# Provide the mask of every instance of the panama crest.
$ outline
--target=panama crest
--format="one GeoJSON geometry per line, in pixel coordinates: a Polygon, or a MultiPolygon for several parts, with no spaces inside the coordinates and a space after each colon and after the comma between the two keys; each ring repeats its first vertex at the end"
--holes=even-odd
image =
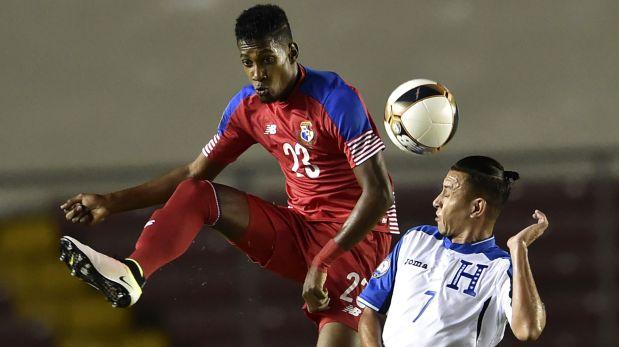
{"type": "Polygon", "coordinates": [[[313,144],[315,139],[315,135],[312,124],[310,121],[304,121],[300,123],[300,129],[299,138],[301,142],[307,145],[309,145],[313,144]]]}

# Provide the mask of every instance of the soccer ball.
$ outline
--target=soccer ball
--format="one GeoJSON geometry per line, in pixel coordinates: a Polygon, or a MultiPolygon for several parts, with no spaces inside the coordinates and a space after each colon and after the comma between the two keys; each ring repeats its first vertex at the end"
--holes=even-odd
{"type": "Polygon", "coordinates": [[[456,132],[458,121],[458,111],[454,97],[446,87],[434,81],[425,79],[414,79],[400,85],[392,92],[387,101],[384,119],[385,128],[392,142],[400,149],[417,154],[427,154],[439,151],[450,141],[456,132]]]}

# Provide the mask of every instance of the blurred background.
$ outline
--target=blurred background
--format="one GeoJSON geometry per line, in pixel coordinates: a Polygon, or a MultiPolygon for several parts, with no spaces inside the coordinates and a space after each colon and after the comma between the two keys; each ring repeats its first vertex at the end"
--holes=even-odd
{"type": "MultiPolygon", "coordinates": [[[[300,287],[259,268],[212,231],[202,232],[186,255],[153,275],[139,304],[128,310],[112,309],[94,290],[70,276],[58,257],[58,237],[67,233],[110,255],[128,255],[151,209],[116,215],[100,226],[88,228],[66,224],[57,205],[78,192],[106,192],[137,184],[193,159],[214,133],[224,106],[239,88],[247,83],[240,67],[233,31],[235,17],[254,2],[213,0],[69,1],[0,0],[0,266],[0,342],[9,346],[313,346],[316,327],[303,317],[300,287]]],[[[618,112],[619,2],[613,1],[441,1],[274,1],[287,11],[303,64],[318,69],[335,71],[361,91],[380,131],[385,98],[400,83],[413,78],[431,78],[448,86],[457,98],[461,119],[458,132],[444,152],[421,158],[400,151],[388,142],[386,158],[396,185],[400,229],[433,222],[432,201],[449,166],[464,155],[477,154],[490,155],[522,175],[495,231],[500,245],[530,222],[533,209],[540,209],[549,215],[551,229],[529,249],[533,271],[548,312],[548,326],[536,346],[616,346],[619,342],[617,289],[619,180],[619,131],[618,112]]],[[[256,145],[218,177],[219,181],[279,203],[285,203],[283,180],[275,161],[256,145]]],[[[508,328],[501,346],[517,345],[508,328]]]]}

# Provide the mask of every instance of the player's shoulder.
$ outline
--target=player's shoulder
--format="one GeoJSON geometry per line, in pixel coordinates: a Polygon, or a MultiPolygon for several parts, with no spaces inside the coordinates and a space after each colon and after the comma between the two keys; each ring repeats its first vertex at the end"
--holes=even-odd
{"type": "Polygon", "coordinates": [[[307,67],[303,67],[305,70],[305,77],[300,87],[301,91],[306,94],[323,103],[335,92],[336,94],[340,93],[351,92],[354,90],[336,73],[331,71],[323,71],[317,70],[307,67]]]}
{"type": "Polygon", "coordinates": [[[322,71],[304,67],[306,74],[304,79],[300,87],[302,93],[314,99],[330,111],[335,111],[337,106],[354,107],[363,107],[362,101],[355,88],[350,85],[341,77],[337,73],[330,71],[322,71]]]}
{"type": "Polygon", "coordinates": [[[254,87],[250,84],[243,86],[241,89],[236,92],[230,100],[227,108],[236,108],[236,106],[244,100],[252,96],[256,95],[256,93],[254,87]]]}
{"type": "Polygon", "coordinates": [[[495,263],[499,264],[500,263],[508,265],[510,264],[511,260],[510,254],[496,244],[496,240],[494,236],[492,236],[483,240],[472,243],[462,244],[452,244],[449,248],[461,254],[461,256],[472,261],[479,261],[488,265],[495,263]]]}
{"type": "Polygon", "coordinates": [[[489,271],[493,273],[500,278],[504,275],[506,280],[512,277],[512,263],[510,254],[496,245],[492,247],[485,250],[479,255],[483,257],[481,260],[483,262],[489,267],[489,271]]]}
{"type": "Polygon", "coordinates": [[[230,100],[223,113],[218,130],[220,134],[224,131],[230,119],[235,112],[243,103],[243,102],[256,95],[254,87],[250,84],[243,87],[238,91],[234,95],[230,100]]]}
{"type": "Polygon", "coordinates": [[[493,246],[481,252],[488,260],[493,261],[499,259],[506,259],[511,260],[510,254],[506,251],[496,245],[493,246]]]}
{"type": "Polygon", "coordinates": [[[395,245],[393,250],[398,258],[402,254],[406,254],[407,256],[415,254],[420,255],[436,251],[442,243],[442,236],[439,232],[437,227],[428,225],[419,225],[408,229],[395,245]]]}
{"type": "Polygon", "coordinates": [[[439,240],[443,237],[442,236],[439,231],[437,226],[427,225],[420,225],[408,229],[404,235],[403,237],[413,237],[419,235],[424,235],[431,236],[436,239],[439,240]]]}
{"type": "Polygon", "coordinates": [[[305,77],[300,87],[301,93],[314,100],[318,103],[332,124],[336,126],[340,135],[348,142],[371,130],[372,128],[367,110],[363,101],[355,89],[346,82],[335,72],[314,70],[310,68],[304,67],[305,71],[305,77]]]}
{"type": "Polygon", "coordinates": [[[493,247],[486,249],[481,252],[486,260],[488,265],[495,269],[498,273],[502,273],[506,271],[510,278],[512,275],[512,263],[510,254],[506,251],[497,245],[493,245],[493,247]]]}
{"type": "Polygon", "coordinates": [[[406,247],[413,244],[418,245],[427,243],[429,246],[442,239],[442,236],[436,226],[426,225],[421,225],[409,228],[404,234],[400,240],[401,244],[406,247]]]}
{"type": "Polygon", "coordinates": [[[506,274],[511,276],[511,272],[512,264],[510,254],[495,243],[494,237],[475,243],[471,244],[470,247],[477,249],[473,252],[468,254],[461,254],[462,259],[477,263],[483,264],[488,267],[488,271],[500,277],[506,274]]]}

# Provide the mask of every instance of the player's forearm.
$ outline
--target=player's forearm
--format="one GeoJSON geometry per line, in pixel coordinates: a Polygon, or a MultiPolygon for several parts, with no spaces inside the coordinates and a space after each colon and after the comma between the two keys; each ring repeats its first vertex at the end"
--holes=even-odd
{"type": "Polygon", "coordinates": [[[382,325],[381,320],[377,312],[370,308],[365,308],[359,322],[359,331],[361,343],[361,347],[382,347],[382,341],[381,337],[382,333],[382,325]]]}
{"type": "Polygon", "coordinates": [[[348,250],[364,238],[367,233],[375,227],[379,219],[383,217],[390,206],[394,204],[392,192],[387,182],[385,186],[372,187],[364,190],[343,226],[340,232],[336,235],[334,239],[344,250],[348,250]]]}
{"type": "Polygon", "coordinates": [[[393,205],[393,200],[391,190],[387,187],[381,194],[381,189],[364,189],[364,190],[355,207],[342,227],[342,228],[335,237],[325,244],[321,251],[315,256],[312,262],[312,268],[317,268],[324,273],[333,261],[356,245],[376,224],[379,218],[383,217],[389,206],[393,205]]]}
{"type": "Polygon", "coordinates": [[[533,277],[528,258],[528,250],[525,242],[520,242],[510,248],[513,270],[512,309],[512,321],[511,326],[515,336],[520,340],[536,340],[541,335],[546,323],[546,314],[545,309],[540,297],[533,277]]]}
{"type": "Polygon", "coordinates": [[[180,182],[190,177],[191,172],[188,164],[175,169],[165,175],[149,181],[140,185],[104,195],[108,203],[108,208],[111,213],[122,212],[147,207],[164,203],[172,194],[180,182]]]}

